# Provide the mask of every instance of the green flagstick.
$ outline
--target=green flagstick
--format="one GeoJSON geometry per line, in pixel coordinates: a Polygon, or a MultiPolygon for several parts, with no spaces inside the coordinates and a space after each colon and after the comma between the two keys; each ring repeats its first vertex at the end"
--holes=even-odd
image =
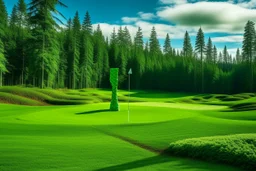
{"type": "Polygon", "coordinates": [[[110,110],[113,111],[119,111],[118,96],[117,96],[118,80],[118,73],[119,69],[117,68],[111,68],[110,71],[110,82],[112,86],[112,97],[110,106],[110,110]]]}

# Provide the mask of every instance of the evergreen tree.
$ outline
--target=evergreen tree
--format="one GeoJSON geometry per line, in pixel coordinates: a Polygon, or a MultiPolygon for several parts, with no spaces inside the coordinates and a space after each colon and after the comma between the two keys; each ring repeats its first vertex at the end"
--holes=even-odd
{"type": "Polygon", "coordinates": [[[0,0],[0,38],[3,38],[5,36],[5,32],[7,27],[8,19],[8,15],[6,9],[6,7],[3,0],[0,0]]]}
{"type": "MultiPolygon", "coordinates": [[[[57,33],[56,29],[57,25],[56,20],[59,22],[63,22],[53,14],[64,16],[56,9],[56,5],[66,6],[59,0],[51,0],[47,1],[37,0],[32,0],[29,5],[29,12],[30,22],[32,26],[29,28],[32,28],[31,32],[32,32],[33,39],[30,41],[33,47],[33,58],[31,57],[32,62],[36,68],[41,68],[41,83],[41,88],[44,88],[45,84],[45,78],[47,78],[47,86],[52,86],[54,80],[57,72],[59,59],[59,45],[57,41],[57,33]]],[[[29,72],[36,72],[34,69],[29,72]]],[[[37,70],[38,74],[40,71],[37,70]]]]}
{"type": "Polygon", "coordinates": [[[80,51],[80,36],[81,26],[80,22],[79,15],[78,11],[77,11],[74,17],[72,24],[72,58],[72,88],[74,89],[76,88],[77,82],[79,78],[79,69],[80,51]]]}
{"type": "Polygon", "coordinates": [[[217,62],[218,54],[216,46],[214,44],[213,53],[213,63],[216,64],[217,62]]]}
{"type": "Polygon", "coordinates": [[[110,68],[114,68],[118,67],[117,60],[119,51],[118,46],[118,42],[117,35],[114,27],[113,30],[113,31],[111,35],[110,43],[109,58],[110,68]]]}
{"type": "Polygon", "coordinates": [[[237,48],[236,55],[236,61],[239,65],[242,61],[242,57],[240,53],[240,50],[241,49],[237,48]]]}
{"type": "Polygon", "coordinates": [[[8,61],[7,70],[8,68],[9,73],[6,74],[6,82],[10,83],[11,84],[18,84],[18,82],[16,82],[20,79],[17,76],[19,73],[17,69],[18,68],[20,67],[20,63],[19,56],[17,49],[18,47],[17,43],[18,37],[18,22],[17,7],[18,6],[14,5],[11,15],[9,23],[9,28],[6,32],[5,44],[6,58],[8,61]]]}
{"type": "Polygon", "coordinates": [[[223,61],[226,66],[229,62],[229,56],[226,45],[224,46],[223,55],[223,61]]]}
{"type": "MultiPolygon", "coordinates": [[[[19,19],[18,16],[18,12],[17,7],[15,4],[14,7],[13,7],[10,19],[10,26],[13,30],[16,26],[17,27],[19,19]]],[[[16,29],[14,32],[17,31],[16,29]]]]}
{"type": "Polygon", "coordinates": [[[20,56],[20,64],[21,76],[20,74],[21,80],[20,78],[22,86],[23,85],[25,81],[27,67],[28,67],[28,59],[25,57],[29,55],[25,52],[27,51],[26,46],[27,42],[29,35],[30,37],[28,29],[29,28],[28,21],[27,7],[25,2],[23,1],[25,0],[19,0],[18,3],[17,10],[18,8],[18,33],[17,48],[18,46],[17,52],[20,56]]]}
{"type": "Polygon", "coordinates": [[[212,63],[213,61],[213,48],[211,38],[209,38],[208,41],[206,48],[206,58],[207,62],[212,63]]]}
{"type": "Polygon", "coordinates": [[[141,79],[143,72],[144,74],[145,66],[145,59],[143,47],[143,34],[141,28],[139,27],[136,33],[136,35],[134,39],[134,52],[133,54],[134,58],[132,63],[133,69],[133,74],[136,79],[135,85],[136,89],[138,89],[140,85],[140,77],[141,79]]]}
{"type": "Polygon", "coordinates": [[[91,18],[89,12],[87,11],[85,15],[84,20],[82,26],[82,30],[87,32],[92,35],[93,31],[91,20],[91,18]]]}
{"type": "Polygon", "coordinates": [[[184,57],[192,57],[193,55],[193,49],[191,43],[190,37],[188,32],[186,31],[184,38],[183,47],[183,53],[184,57]]]}
{"type": "Polygon", "coordinates": [[[155,67],[160,65],[160,60],[159,58],[161,54],[161,51],[159,42],[157,38],[157,34],[154,26],[151,31],[151,33],[149,41],[149,53],[150,59],[149,57],[151,64],[149,64],[149,67],[155,67]]]}
{"type": "Polygon", "coordinates": [[[7,71],[6,66],[7,61],[6,60],[5,56],[4,52],[5,54],[3,42],[2,42],[0,38],[0,87],[2,86],[3,80],[3,73],[5,73],[7,71]]]}
{"type": "Polygon", "coordinates": [[[201,63],[201,83],[202,87],[201,88],[201,92],[204,93],[204,66],[203,62],[204,64],[204,59],[205,47],[204,34],[201,28],[200,28],[197,34],[196,41],[195,49],[198,54],[199,54],[201,63]]]}
{"type": "Polygon", "coordinates": [[[87,10],[82,27],[81,45],[80,60],[80,72],[81,70],[80,77],[80,88],[82,88],[91,87],[92,83],[93,65],[93,45],[92,30],[92,26],[89,14],[87,10]]]}
{"type": "Polygon", "coordinates": [[[171,54],[172,50],[171,46],[171,42],[169,41],[171,41],[168,33],[167,33],[163,48],[164,55],[165,54],[171,54]]]}
{"type": "Polygon", "coordinates": [[[256,35],[255,30],[255,26],[254,28],[255,23],[251,21],[248,21],[245,27],[244,32],[243,47],[242,45],[243,55],[243,61],[245,61],[250,68],[250,87],[250,91],[253,91],[254,77],[254,55],[256,47],[255,42],[256,35]]]}
{"type": "Polygon", "coordinates": [[[220,64],[223,63],[223,56],[221,52],[220,51],[219,55],[218,59],[219,57],[218,61],[220,64]]]}

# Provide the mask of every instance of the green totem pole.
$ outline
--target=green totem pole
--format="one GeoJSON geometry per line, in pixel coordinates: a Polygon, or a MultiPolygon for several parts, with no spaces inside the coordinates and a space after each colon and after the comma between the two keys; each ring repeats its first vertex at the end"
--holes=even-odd
{"type": "Polygon", "coordinates": [[[119,69],[117,68],[111,68],[110,71],[110,82],[112,86],[112,97],[110,106],[110,110],[113,111],[119,111],[118,98],[117,94],[118,82],[118,73],[119,69]]]}

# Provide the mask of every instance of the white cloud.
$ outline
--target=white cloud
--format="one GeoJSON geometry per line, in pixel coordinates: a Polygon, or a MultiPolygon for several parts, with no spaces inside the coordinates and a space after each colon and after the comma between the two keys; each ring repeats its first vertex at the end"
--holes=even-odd
{"type": "Polygon", "coordinates": [[[154,26],[155,28],[159,39],[165,39],[166,37],[166,35],[168,32],[172,40],[173,39],[179,39],[184,38],[184,33],[185,35],[186,30],[190,32],[190,36],[195,35],[196,35],[197,30],[192,29],[188,27],[178,27],[165,24],[156,24],[144,21],[138,21],[133,25],[129,24],[119,25],[104,23],[102,23],[93,24],[93,28],[96,29],[98,24],[100,24],[100,26],[104,36],[109,37],[113,31],[114,27],[116,31],[117,32],[120,26],[124,28],[126,26],[129,30],[132,37],[132,38],[135,36],[139,26],[140,27],[141,27],[143,33],[143,37],[145,38],[149,38],[151,33],[152,27],[154,26]]]}
{"type": "Polygon", "coordinates": [[[168,7],[163,8],[158,10],[157,14],[161,19],[169,21],[176,24],[178,28],[180,26],[184,26],[197,27],[202,26],[205,32],[225,32],[238,33],[242,33],[244,26],[248,20],[255,20],[256,16],[256,9],[249,9],[233,4],[226,2],[198,2],[196,3],[189,3],[176,6],[168,7]]]}
{"type": "Polygon", "coordinates": [[[155,18],[156,17],[153,13],[149,13],[139,12],[138,14],[140,18],[140,19],[145,20],[151,20],[155,18]]]}
{"type": "Polygon", "coordinates": [[[249,9],[256,7],[256,0],[252,0],[248,1],[239,0],[237,4],[242,7],[247,8],[251,8],[249,9]]]}
{"type": "Polygon", "coordinates": [[[120,27],[125,28],[123,27],[127,27],[130,33],[132,38],[134,37],[136,33],[138,28],[136,26],[130,25],[117,25],[105,23],[96,23],[98,24],[93,24],[93,29],[96,30],[98,25],[99,24],[103,34],[106,37],[110,37],[112,32],[113,32],[114,27],[116,32],[117,34],[117,32],[120,27]]]}
{"type": "Polygon", "coordinates": [[[153,26],[155,27],[158,37],[158,38],[163,39],[165,38],[168,32],[172,40],[173,39],[177,39],[184,38],[184,35],[187,29],[190,33],[190,37],[191,35],[195,35],[197,30],[192,29],[188,27],[178,27],[170,25],[165,24],[161,24],[153,23],[143,21],[139,21],[135,24],[137,27],[141,27],[144,35],[144,37],[149,38],[150,36],[151,31],[153,26]]]}
{"type": "Polygon", "coordinates": [[[239,43],[237,42],[241,43],[243,40],[243,36],[241,35],[238,35],[234,36],[229,36],[217,37],[213,37],[212,40],[214,42],[222,42],[235,43],[239,43]]]}
{"type": "Polygon", "coordinates": [[[165,4],[175,5],[179,5],[187,3],[187,0],[160,0],[160,3],[165,4]]]}
{"type": "Polygon", "coordinates": [[[122,21],[125,23],[133,23],[139,20],[139,18],[135,17],[122,17],[122,21]]]}

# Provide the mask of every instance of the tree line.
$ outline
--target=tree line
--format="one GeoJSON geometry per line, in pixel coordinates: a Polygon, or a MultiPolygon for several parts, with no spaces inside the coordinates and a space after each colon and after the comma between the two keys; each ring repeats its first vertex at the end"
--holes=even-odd
{"type": "Polygon", "coordinates": [[[0,0],[0,86],[5,85],[18,85],[35,86],[43,88],[68,88],[72,89],[91,88],[110,88],[109,77],[109,72],[110,68],[119,68],[119,88],[126,89],[129,68],[133,69],[131,88],[136,89],[209,93],[223,93],[256,92],[255,68],[256,60],[256,36],[254,22],[248,21],[245,26],[244,33],[244,37],[242,49],[237,49],[236,56],[231,57],[225,45],[222,51],[218,52],[210,37],[205,41],[203,29],[199,28],[196,38],[195,49],[193,48],[188,31],[184,34],[183,48],[179,51],[171,47],[171,39],[168,33],[162,48],[157,37],[157,30],[153,27],[148,41],[144,42],[142,30],[139,26],[134,39],[131,35],[127,27],[114,28],[110,37],[104,37],[99,24],[94,31],[89,12],[86,12],[81,23],[80,17],[78,12],[76,12],[73,19],[67,19],[67,23],[65,28],[61,27],[64,16],[56,8],[57,6],[68,7],[59,0],[31,0],[28,5],[23,0],[19,0],[17,4],[13,7],[12,13],[8,16],[4,2],[0,0]]]}

